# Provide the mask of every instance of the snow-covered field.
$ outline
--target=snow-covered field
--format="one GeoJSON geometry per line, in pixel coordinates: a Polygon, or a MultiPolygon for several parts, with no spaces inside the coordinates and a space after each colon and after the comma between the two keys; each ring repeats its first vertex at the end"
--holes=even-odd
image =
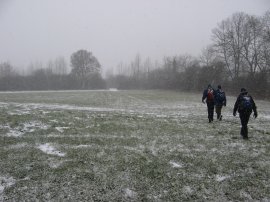
{"type": "Polygon", "coordinates": [[[249,124],[249,133],[250,139],[246,141],[240,138],[240,118],[232,116],[232,108],[236,98],[228,97],[227,107],[223,108],[223,120],[208,124],[206,106],[201,101],[201,94],[196,94],[167,91],[115,91],[108,91],[10,92],[0,94],[0,201],[180,201],[187,200],[210,201],[270,201],[270,102],[255,100],[258,107],[258,119],[251,118],[249,124]]]}

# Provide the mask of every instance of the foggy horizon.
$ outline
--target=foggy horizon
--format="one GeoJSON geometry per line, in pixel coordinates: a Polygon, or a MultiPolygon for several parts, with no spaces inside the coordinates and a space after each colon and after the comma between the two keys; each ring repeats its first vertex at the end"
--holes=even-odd
{"type": "Polygon", "coordinates": [[[179,1],[175,0],[165,1],[160,0],[136,1],[117,0],[112,2],[103,0],[99,1],[88,1],[84,0],[74,1],[70,0],[44,1],[28,0],[24,1],[14,0],[0,0],[0,22],[1,26],[0,39],[0,62],[10,62],[17,69],[25,69],[32,63],[41,63],[45,66],[49,61],[62,56],[70,67],[70,55],[80,49],[91,51],[101,64],[103,72],[111,68],[115,68],[120,63],[130,63],[138,53],[143,58],[150,57],[152,61],[159,61],[165,56],[171,56],[183,54],[198,56],[205,47],[211,43],[212,30],[221,22],[236,12],[244,12],[251,15],[262,16],[270,7],[270,2],[266,0],[236,0],[223,1],[207,0],[202,2],[197,0],[187,1],[179,1]]]}

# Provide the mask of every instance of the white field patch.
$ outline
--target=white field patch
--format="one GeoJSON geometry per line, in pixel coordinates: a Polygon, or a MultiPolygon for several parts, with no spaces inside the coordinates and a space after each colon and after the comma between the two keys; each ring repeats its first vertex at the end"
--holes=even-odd
{"type": "MultiPolygon", "coordinates": [[[[242,190],[241,192],[240,190],[240,196],[246,199],[248,199],[248,201],[252,201],[252,198],[250,194],[242,190]]],[[[270,200],[266,200],[264,201],[269,201],[270,200]]],[[[263,201],[265,200],[261,200],[263,201]]]]}
{"type": "MultiPolygon", "coordinates": [[[[117,108],[103,107],[105,108],[99,107],[87,107],[74,105],[64,104],[57,104],[35,103],[22,103],[10,102],[8,103],[0,102],[0,106],[10,106],[14,108],[20,108],[12,111],[12,115],[31,114],[33,110],[37,110],[45,114],[50,113],[46,110],[54,111],[52,110],[74,110],[78,111],[101,112],[123,112],[131,114],[135,114],[150,115],[156,116],[158,118],[167,118],[171,116],[179,117],[179,116],[183,117],[187,117],[192,114],[196,113],[197,115],[198,111],[194,112],[193,109],[199,104],[194,103],[190,103],[180,104],[174,103],[172,104],[164,103],[161,105],[159,104],[143,102],[138,105],[134,106],[135,103],[131,104],[127,106],[121,106],[120,109],[118,104],[117,108]],[[133,110],[135,106],[136,110],[133,110]]],[[[140,102],[141,100],[135,97],[129,96],[133,101],[140,102]]],[[[81,119],[80,117],[76,117],[77,119],[81,119]]]]}
{"type": "Polygon", "coordinates": [[[266,115],[268,116],[264,116],[265,119],[270,120],[270,115],[266,115]]]}
{"type": "Polygon", "coordinates": [[[9,129],[9,131],[6,135],[9,137],[19,137],[23,135],[25,133],[23,132],[18,129],[9,129]]]}
{"type": "Polygon", "coordinates": [[[27,110],[27,111],[22,110],[18,109],[11,111],[8,112],[9,115],[27,115],[31,114],[31,112],[27,110]]]}
{"type": "Polygon", "coordinates": [[[124,146],[122,147],[126,150],[140,154],[142,154],[144,149],[145,149],[145,146],[141,145],[140,145],[137,147],[124,146]]]}
{"type": "Polygon", "coordinates": [[[3,201],[3,197],[2,195],[5,189],[6,188],[10,187],[16,183],[16,180],[12,177],[10,177],[0,176],[0,201],[3,201]]]}
{"type": "Polygon", "coordinates": [[[65,132],[63,131],[69,129],[69,127],[55,127],[55,129],[61,133],[65,132]]]}
{"type": "Polygon", "coordinates": [[[27,129],[30,133],[31,132],[35,131],[35,129],[38,129],[36,128],[46,130],[50,127],[48,125],[41,123],[43,122],[33,121],[33,122],[29,122],[24,124],[24,128],[27,132],[27,129]]]}
{"type": "Polygon", "coordinates": [[[170,161],[169,164],[174,168],[182,168],[183,166],[183,164],[178,162],[170,161]]]}
{"type": "MultiPolygon", "coordinates": [[[[64,105],[57,104],[35,103],[18,103],[14,102],[6,103],[1,102],[0,105],[5,105],[3,106],[9,105],[20,108],[16,110],[17,114],[21,115],[19,114],[31,113],[32,110],[41,110],[45,113],[47,113],[43,110],[69,110],[88,111],[92,111],[101,112],[106,111],[104,112],[117,111],[121,111],[121,109],[106,108],[94,107],[84,107],[80,106],[63,104],[64,105]]],[[[16,113],[14,112],[13,112],[14,114],[16,113]]]]}
{"type": "Polygon", "coordinates": [[[246,148],[246,145],[243,143],[237,142],[236,142],[229,144],[228,147],[238,148],[238,149],[242,150],[246,148]]]}
{"type": "Polygon", "coordinates": [[[182,190],[184,193],[191,194],[193,191],[193,189],[189,186],[184,186],[182,190]]]}
{"type": "Polygon", "coordinates": [[[56,148],[49,143],[45,143],[47,144],[41,144],[38,146],[36,147],[39,149],[43,152],[47,154],[54,155],[62,157],[66,156],[64,155],[66,154],[62,152],[57,150],[56,148]]]}
{"type": "Polygon", "coordinates": [[[215,179],[217,182],[221,182],[231,177],[227,175],[216,175],[215,179]]]}
{"type": "Polygon", "coordinates": [[[136,192],[128,188],[127,188],[123,190],[124,192],[125,199],[126,198],[132,199],[136,198],[137,194],[136,192]]]}
{"type": "Polygon", "coordinates": [[[17,127],[13,128],[9,127],[11,126],[7,126],[5,127],[9,129],[9,131],[6,135],[10,137],[19,137],[26,133],[30,133],[33,132],[38,129],[46,130],[50,127],[49,126],[38,121],[34,121],[32,122],[27,122],[17,127]]]}
{"type": "Polygon", "coordinates": [[[94,145],[84,145],[80,144],[82,145],[70,146],[70,148],[78,149],[82,148],[86,148],[97,147],[94,145]]]}
{"type": "Polygon", "coordinates": [[[48,160],[48,164],[50,168],[57,168],[61,166],[65,161],[66,163],[66,160],[61,160],[53,158],[49,158],[48,160]]]}
{"type": "Polygon", "coordinates": [[[26,143],[19,143],[17,144],[11,145],[6,148],[8,149],[20,149],[28,146],[28,144],[26,143]]]}

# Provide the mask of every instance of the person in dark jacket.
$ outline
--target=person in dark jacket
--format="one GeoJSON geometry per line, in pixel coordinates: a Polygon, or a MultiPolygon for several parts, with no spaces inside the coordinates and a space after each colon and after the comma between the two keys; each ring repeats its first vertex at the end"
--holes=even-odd
{"type": "Polygon", "coordinates": [[[217,119],[221,121],[222,119],[221,111],[223,106],[226,106],[226,96],[224,91],[222,90],[221,85],[218,85],[218,88],[215,92],[215,106],[217,117],[217,119]]]}
{"type": "Polygon", "coordinates": [[[253,110],[254,114],[254,116],[256,119],[258,115],[257,112],[257,108],[255,103],[252,97],[250,96],[245,88],[243,88],[242,87],[241,92],[236,101],[234,107],[233,111],[233,115],[236,116],[236,112],[238,111],[240,118],[242,127],[241,128],[241,135],[243,138],[244,139],[248,139],[248,127],[247,127],[250,116],[253,110]]]}
{"type": "Polygon", "coordinates": [[[214,103],[214,90],[210,84],[209,84],[207,88],[207,89],[204,90],[202,98],[202,102],[205,103],[205,99],[206,101],[208,112],[208,116],[209,122],[210,124],[213,120],[214,110],[215,101],[214,103]]]}

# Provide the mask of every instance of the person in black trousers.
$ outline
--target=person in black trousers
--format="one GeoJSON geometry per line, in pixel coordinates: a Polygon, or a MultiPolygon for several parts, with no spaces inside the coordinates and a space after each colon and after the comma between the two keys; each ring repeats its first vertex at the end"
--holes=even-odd
{"type": "Polygon", "coordinates": [[[223,106],[226,106],[226,101],[227,103],[225,92],[222,90],[221,85],[218,85],[218,89],[216,90],[214,94],[215,96],[214,95],[215,99],[215,103],[216,109],[217,119],[221,121],[222,119],[221,111],[223,106]]]}
{"type": "Polygon", "coordinates": [[[241,135],[243,138],[244,139],[248,139],[248,127],[247,127],[250,116],[253,110],[254,114],[254,116],[256,119],[258,115],[257,112],[257,108],[255,103],[253,99],[248,93],[244,87],[243,89],[242,87],[241,92],[236,101],[234,107],[233,111],[233,115],[236,116],[236,112],[238,111],[240,118],[242,127],[241,128],[241,135]]]}
{"type": "Polygon", "coordinates": [[[208,112],[208,116],[209,122],[210,124],[213,120],[214,112],[215,101],[214,103],[214,90],[210,84],[209,84],[207,88],[208,89],[205,89],[203,93],[202,101],[204,104],[206,99],[206,101],[208,112]]]}

